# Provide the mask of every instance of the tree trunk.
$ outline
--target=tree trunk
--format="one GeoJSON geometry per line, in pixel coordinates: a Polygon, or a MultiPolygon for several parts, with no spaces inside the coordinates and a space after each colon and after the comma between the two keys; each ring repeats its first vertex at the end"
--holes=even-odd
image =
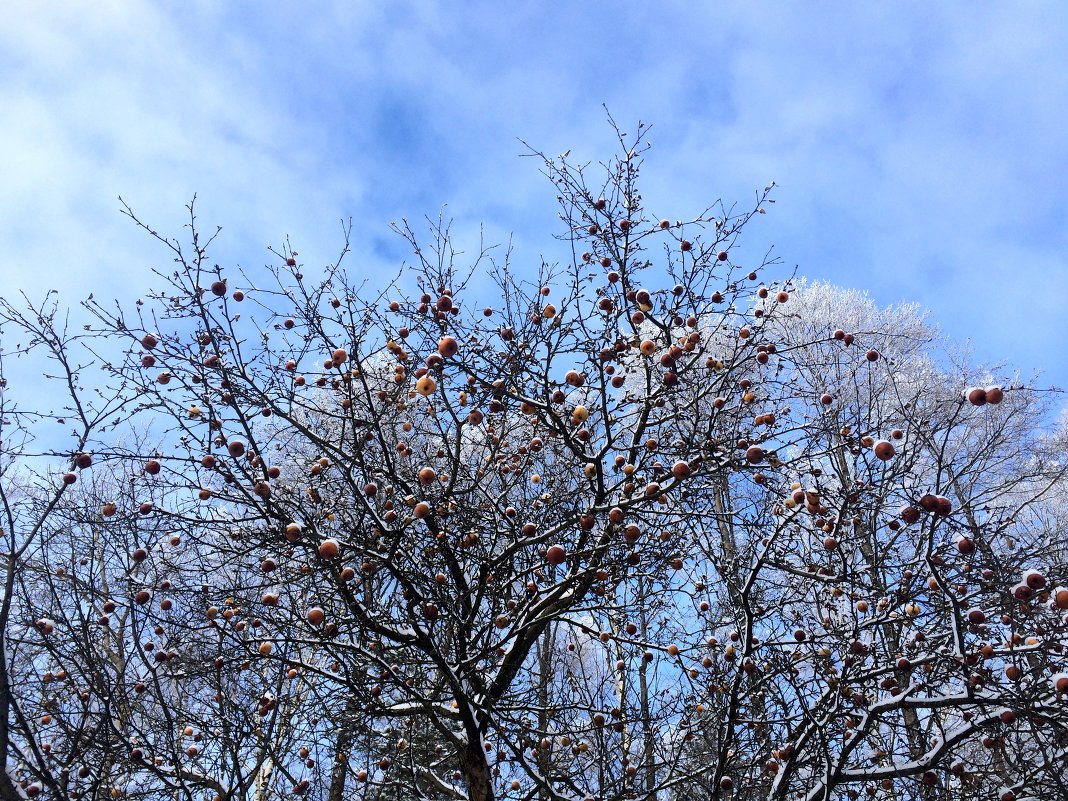
{"type": "MultiPolygon", "coordinates": [[[[655,733],[650,710],[650,691],[647,670],[647,663],[641,658],[638,671],[639,685],[639,708],[643,738],[645,799],[655,799],[655,788],[657,784],[655,746],[655,733]]],[[[639,576],[637,587],[638,591],[640,635],[643,641],[649,642],[648,607],[644,581],[639,576]]]]}
{"type": "Polygon", "coordinates": [[[255,780],[254,801],[267,801],[271,790],[271,774],[273,770],[273,760],[268,756],[259,767],[255,780]]]}
{"type": "Polygon", "coordinates": [[[347,720],[360,711],[356,698],[353,694],[346,702],[346,715],[342,720],[337,736],[334,761],[331,767],[331,775],[327,801],[343,801],[349,761],[350,751],[356,732],[355,726],[346,724],[347,720]]]}
{"type": "MultiPolygon", "coordinates": [[[[543,737],[548,737],[551,722],[548,709],[550,694],[550,686],[553,669],[552,660],[555,648],[556,626],[550,625],[546,629],[538,647],[539,673],[537,689],[538,717],[538,732],[543,737]]],[[[537,765],[540,774],[547,782],[551,771],[551,755],[546,749],[542,749],[539,742],[537,765]]],[[[549,792],[545,786],[539,786],[539,801],[549,801],[549,792]]]]}
{"type": "Polygon", "coordinates": [[[460,752],[460,766],[463,777],[468,789],[468,796],[470,801],[493,801],[494,796],[489,765],[481,737],[471,737],[465,749],[460,752]]]}

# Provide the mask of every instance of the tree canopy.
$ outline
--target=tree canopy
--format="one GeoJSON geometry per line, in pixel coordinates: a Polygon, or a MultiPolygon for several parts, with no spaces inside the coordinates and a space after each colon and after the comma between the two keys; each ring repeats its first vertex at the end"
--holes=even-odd
{"type": "Polygon", "coordinates": [[[0,673],[0,794],[5,801],[41,795],[62,799],[552,799],[1015,799],[1067,793],[1068,579],[1061,533],[1068,517],[1064,429],[1048,426],[1048,394],[1003,371],[977,367],[912,307],[881,309],[861,294],[785,275],[776,260],[747,258],[739,237],[772,203],[768,186],[747,209],[718,203],[687,220],[662,219],[642,203],[643,128],[600,166],[540,156],[558,199],[567,259],[524,271],[507,251],[459,252],[447,222],[395,226],[414,256],[391,282],[348,271],[348,240],[333,265],[314,270],[286,243],[261,272],[220,267],[191,207],[187,235],[172,239],[124,209],[175,261],[143,301],[90,297],[77,327],[53,296],[38,306],[2,301],[0,504],[4,560],[0,673]],[[28,365],[44,363],[49,391],[24,378],[28,365]]]}

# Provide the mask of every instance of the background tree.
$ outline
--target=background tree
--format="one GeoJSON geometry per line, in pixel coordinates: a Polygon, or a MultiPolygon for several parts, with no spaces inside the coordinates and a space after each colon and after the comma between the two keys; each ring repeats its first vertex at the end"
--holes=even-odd
{"type": "MultiPolygon", "coordinates": [[[[1055,541],[1065,502],[1063,435],[1043,432],[1044,394],[969,366],[913,310],[880,311],[860,295],[773,277],[774,260],[745,263],[739,233],[769,205],[769,186],[744,213],[718,203],[685,223],[650,215],[638,190],[645,131],[641,127],[593,182],[590,167],[541,157],[559,198],[570,258],[526,276],[487,246],[465,259],[441,219],[425,244],[406,222],[397,226],[416,259],[382,288],[347,273],[344,256],[313,278],[287,242],[263,274],[247,275],[215,265],[190,205],[189,245],[161,235],[127,211],[176,261],[155,292],[131,309],[90,299],[93,338],[123,350],[107,360],[109,393],[82,427],[94,433],[91,479],[73,486],[44,471],[24,488],[5,473],[4,498],[31,498],[8,548],[5,629],[7,795],[96,796],[454,798],[1011,798],[1063,789],[1065,616],[1068,580],[1055,541]],[[114,433],[99,427],[119,409],[137,412],[114,433]],[[492,281],[493,306],[475,303],[492,281]]],[[[19,317],[6,317],[71,363],[54,318],[19,317]]],[[[5,448],[13,466],[37,457],[5,448]]],[[[86,433],[68,459],[90,451],[86,433]]]]}

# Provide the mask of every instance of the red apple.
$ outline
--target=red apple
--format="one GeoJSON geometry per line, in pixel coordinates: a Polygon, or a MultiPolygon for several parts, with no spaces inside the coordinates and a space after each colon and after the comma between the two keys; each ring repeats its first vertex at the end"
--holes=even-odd
{"type": "Polygon", "coordinates": [[[1032,590],[1042,590],[1046,585],[1046,578],[1042,573],[1036,570],[1028,570],[1024,572],[1023,579],[1023,583],[1026,583],[1032,590]]]}
{"type": "Polygon", "coordinates": [[[444,358],[450,358],[456,355],[459,349],[458,341],[453,336],[444,336],[439,339],[437,349],[439,354],[444,358]]]}
{"type": "Polygon", "coordinates": [[[547,562],[552,565],[561,565],[566,559],[566,551],[562,546],[554,545],[549,547],[546,551],[545,557],[547,562]]]}
{"type": "Polygon", "coordinates": [[[920,510],[913,506],[906,506],[901,509],[900,514],[901,519],[908,525],[914,524],[916,522],[920,519],[920,510]]]}

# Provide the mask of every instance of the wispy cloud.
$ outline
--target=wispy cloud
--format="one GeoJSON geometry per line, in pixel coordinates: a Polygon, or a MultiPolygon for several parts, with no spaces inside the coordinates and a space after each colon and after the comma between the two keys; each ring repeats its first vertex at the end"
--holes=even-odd
{"type": "Polygon", "coordinates": [[[394,267],[404,251],[388,231],[388,220],[434,213],[445,201],[469,237],[485,219],[491,239],[513,236],[525,260],[553,251],[553,193],[532,162],[520,158],[519,136],[553,154],[569,148],[593,161],[612,146],[601,103],[627,126],[641,119],[655,126],[646,197],[665,216],[685,216],[718,197],[746,201],[770,179],[780,182],[779,203],[745,243],[755,257],[771,245],[802,273],[869,290],[880,303],[917,299],[956,338],[972,337],[979,356],[1045,370],[1048,379],[1068,386],[1068,362],[1060,353],[1068,325],[1059,307],[1068,293],[1068,132],[1061,120],[1068,97],[1063,41],[1068,40],[1068,6],[1053,1],[1010,7],[914,3],[843,5],[819,14],[811,4],[575,4],[557,9],[541,4],[466,3],[463,9],[433,3],[235,4],[197,3],[178,6],[128,1],[21,5],[1,21],[3,88],[0,293],[63,287],[73,297],[91,291],[135,296],[151,284],[144,269],[167,258],[117,214],[119,194],[162,231],[181,233],[184,203],[198,192],[203,224],[225,226],[219,258],[251,267],[266,260],[265,245],[289,234],[311,262],[329,260],[340,243],[337,218],[354,216],[356,270],[394,267]]]}

